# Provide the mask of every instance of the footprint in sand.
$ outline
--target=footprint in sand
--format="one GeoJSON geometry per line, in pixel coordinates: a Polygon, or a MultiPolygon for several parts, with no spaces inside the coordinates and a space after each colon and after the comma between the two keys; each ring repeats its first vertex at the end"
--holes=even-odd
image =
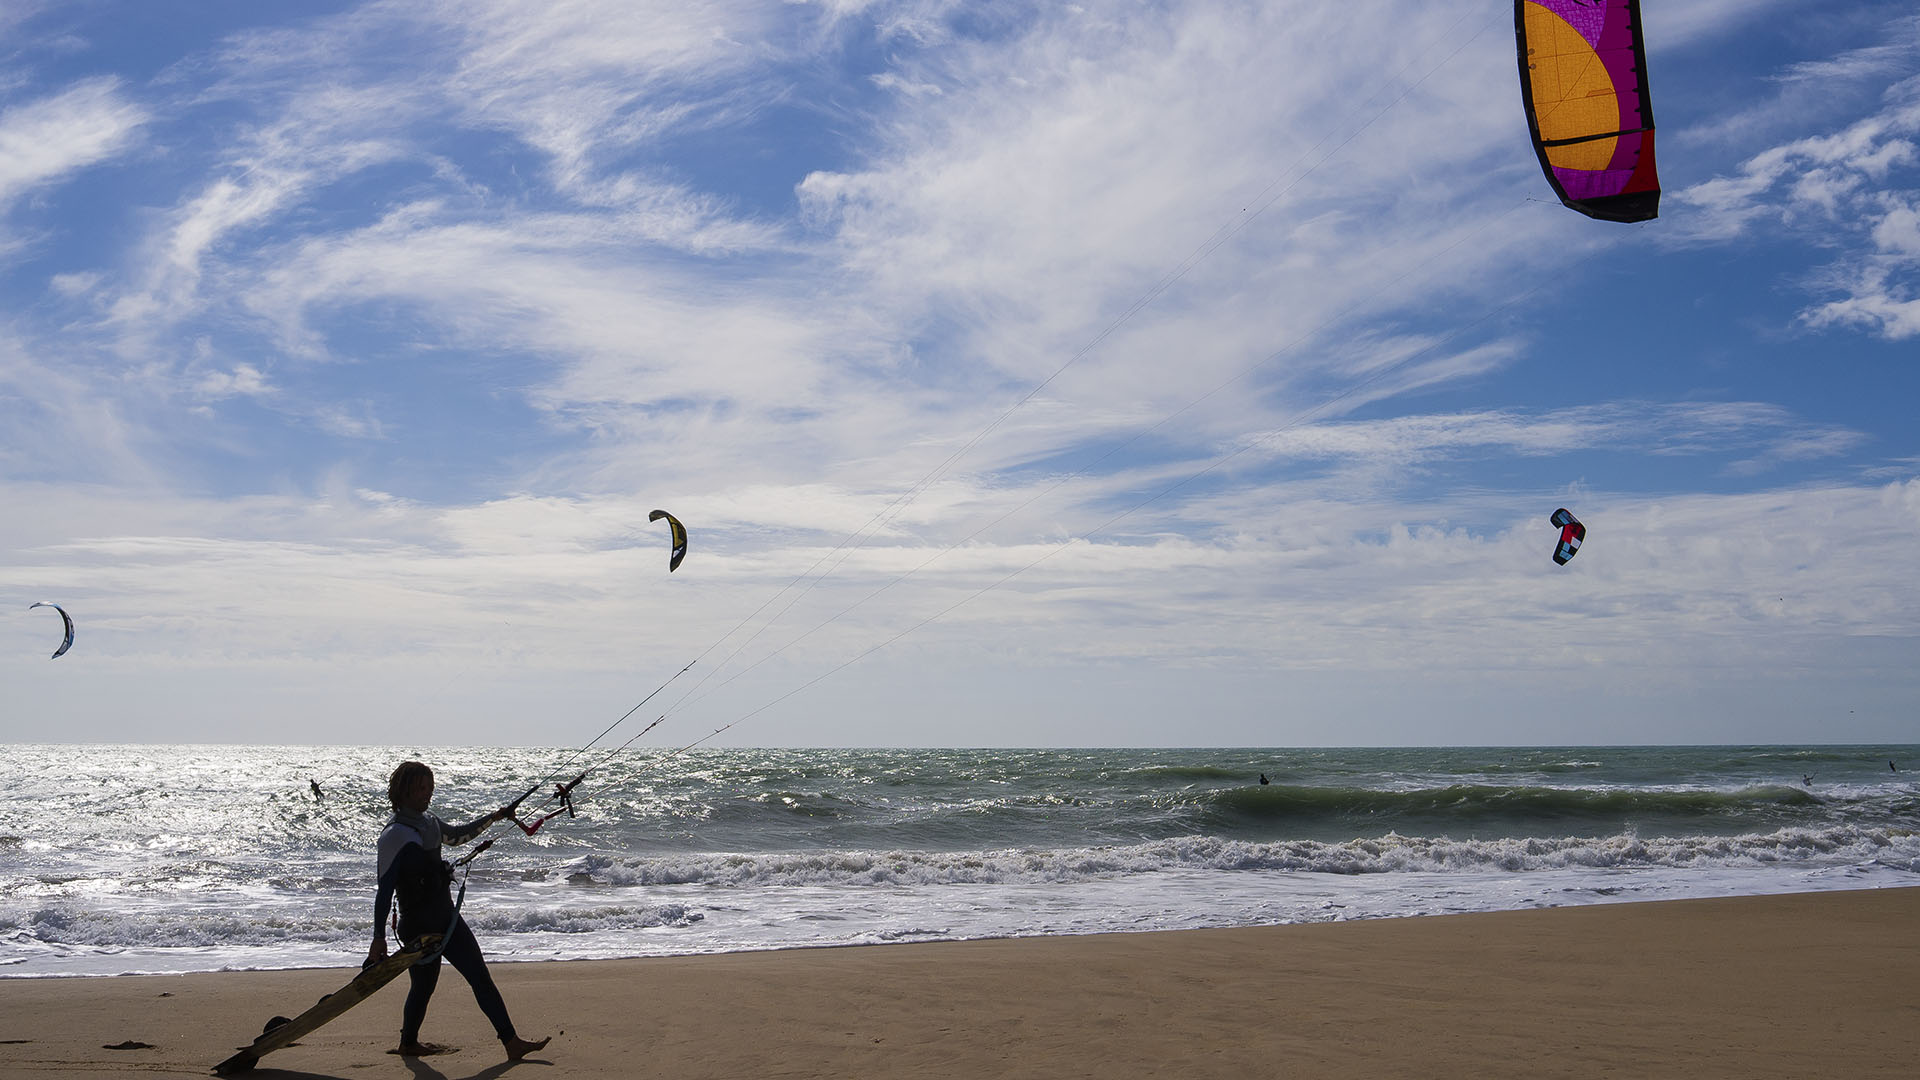
{"type": "Polygon", "coordinates": [[[424,1043],[409,1051],[398,1048],[388,1050],[387,1054],[413,1057],[443,1055],[457,1052],[459,1048],[440,1044],[424,1043]]]}

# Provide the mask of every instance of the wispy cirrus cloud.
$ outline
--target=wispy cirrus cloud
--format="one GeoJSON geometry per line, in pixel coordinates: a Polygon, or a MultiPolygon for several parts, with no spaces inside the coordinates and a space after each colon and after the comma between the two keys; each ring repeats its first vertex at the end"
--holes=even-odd
{"type": "Polygon", "coordinates": [[[1277,457],[1324,458],[1385,458],[1406,462],[1463,451],[1495,448],[1526,455],[1557,454],[1622,445],[1658,455],[1728,453],[1731,445],[1792,445],[1796,455],[1831,456],[1857,445],[1860,434],[1841,429],[1810,427],[1779,406],[1754,402],[1669,404],[1630,402],[1568,409],[1533,415],[1505,411],[1404,416],[1386,420],[1322,424],[1251,436],[1248,442],[1277,457]]]}
{"type": "Polygon", "coordinates": [[[148,109],[124,96],[121,81],[109,75],[83,80],[56,94],[13,105],[0,112],[0,215],[8,212],[26,193],[61,179],[79,169],[104,161],[128,149],[149,117],[148,109]]]}
{"type": "Polygon", "coordinates": [[[1790,0],[1701,0],[1699,2],[1656,9],[1645,29],[1645,38],[1653,55],[1691,48],[1722,39],[1740,25],[1770,18],[1793,6],[1790,0]]]}
{"type": "MultiPolygon", "coordinates": [[[[496,91],[450,91],[378,77],[287,97],[285,112],[244,137],[226,175],[180,206],[155,244],[155,281],[208,282],[277,330],[276,344],[291,359],[353,354],[328,331],[338,313],[395,303],[468,343],[508,344],[552,359],[552,373],[527,384],[540,406],[606,433],[629,429],[647,441],[602,443],[596,472],[622,473],[661,440],[727,447],[715,462],[874,460],[925,432],[926,405],[958,388],[1004,395],[1085,343],[1086,327],[1149,291],[1179,244],[1248,193],[1275,195],[1272,177],[1296,182],[1305,207],[1271,207],[1249,233],[1286,246],[1282,258],[1227,250],[1111,344],[1110,353],[1058,383],[1068,425],[999,444],[992,460],[1017,461],[1179,407],[1192,390],[1164,379],[1162,356],[1174,348],[1199,377],[1223,378],[1264,360],[1272,379],[1297,359],[1272,358],[1273,346],[1412,300],[1417,287],[1453,289],[1473,275],[1431,268],[1465,253],[1492,266],[1502,253],[1461,245],[1488,232],[1486,217],[1436,216],[1427,236],[1364,236],[1360,217],[1323,214],[1325,154],[1364,123],[1390,124],[1411,136],[1421,125],[1387,106],[1424,72],[1444,107],[1474,117],[1474,137],[1433,166],[1469,170],[1500,133],[1470,80],[1409,49],[1399,76],[1367,86],[1383,95],[1310,143],[1291,135],[1274,102],[1311,117],[1345,92],[1336,61],[1307,37],[1251,38],[1233,15],[1197,7],[1135,24],[1064,12],[1014,41],[1013,81],[998,50],[945,37],[894,64],[900,77],[940,88],[953,105],[882,113],[865,171],[838,179],[818,172],[798,188],[808,232],[732,215],[724,198],[626,166],[651,139],[734,115],[742,93],[774,94],[775,75],[728,79],[728,63],[766,63],[764,12],[706,12],[708,34],[664,33],[645,50],[607,46],[651,24],[568,11],[533,22],[504,9],[462,22],[453,38],[429,31],[438,13],[375,5],[313,28],[323,38],[364,42],[393,27],[436,43],[424,67],[474,78],[518,64],[496,91]],[[355,170],[398,161],[403,132],[428,115],[509,132],[552,162],[549,193],[570,205],[538,211],[467,188],[388,207],[379,221],[216,251],[221,239],[306,213],[355,170]],[[1199,79],[1222,65],[1271,84],[1256,95],[1199,79]],[[1252,45],[1259,40],[1298,41],[1293,74],[1252,45]],[[1196,161],[1209,161],[1207,198],[1189,185],[1196,161]],[[1215,114],[1208,126],[1175,122],[1193,111],[1215,114]],[[852,183],[857,198],[822,193],[852,183]],[[1116,232],[1112,220],[1152,224],[1116,232]]],[[[232,88],[294,86],[275,72],[320,64],[326,55],[276,34],[251,36],[233,48],[232,88]]],[[[1364,400],[1482,373],[1504,360],[1469,348],[1379,383],[1364,400]]],[[[1421,28],[1427,42],[1498,51],[1494,40],[1437,15],[1421,28]]],[[[1311,28],[1361,48],[1367,21],[1327,15],[1311,28]]],[[[986,421],[990,398],[969,413],[938,406],[956,434],[986,421]]],[[[1389,198],[1402,197],[1398,177],[1382,176],[1389,198]]],[[[1247,416],[1214,421],[1244,429],[1247,416]]]]}
{"type": "MultiPolygon", "coordinates": [[[[778,24],[761,4],[641,5],[586,3],[548,5],[537,11],[510,5],[368,4],[299,28],[248,32],[232,38],[210,62],[213,82],[198,95],[200,105],[239,101],[259,119],[242,126],[208,182],[165,215],[149,244],[140,283],[115,308],[124,321],[193,315],[203,262],[222,240],[244,230],[264,231],[269,243],[284,242],[283,225],[337,199],[333,189],[369,170],[403,163],[417,169],[404,192],[432,191],[475,214],[493,215],[503,203],[439,145],[447,129],[504,133],[546,161],[552,195],[618,216],[615,228],[695,235],[723,212],[717,200],[625,160],[652,140],[715,121],[754,96],[752,73],[765,61],[767,32],[778,24]]],[[[260,244],[231,252],[235,266],[256,265],[260,244]]]]}
{"type": "Polygon", "coordinates": [[[1920,99],[1920,50],[1920,17],[1906,16],[1885,26],[1883,43],[1849,51],[1832,59],[1795,64],[1781,78],[1790,85],[1823,88],[1835,83],[1854,85],[1894,79],[1879,96],[1874,111],[1826,134],[1802,136],[1751,155],[1734,171],[1674,193],[1693,215],[1680,236],[1691,242],[1725,243],[1770,229],[1820,248],[1847,248],[1849,252],[1808,277],[1810,290],[1838,297],[1809,305],[1800,311],[1801,324],[1816,329],[1855,327],[1895,341],[1920,335],[1920,246],[1910,240],[1920,199],[1920,99]]]}
{"type": "Polygon", "coordinates": [[[1920,82],[1909,81],[1890,90],[1888,103],[1878,112],[1832,134],[1800,138],[1747,158],[1733,175],[1718,177],[1675,193],[1676,199],[1695,208],[1698,216],[1689,233],[1697,238],[1724,239],[1743,234],[1759,222],[1824,226],[1833,222],[1843,201],[1850,209],[1869,205],[1882,188],[1915,160],[1911,138],[1920,124],[1920,82]]]}
{"type": "MultiPolygon", "coordinates": [[[[1901,12],[1874,20],[1872,5],[1847,11],[1849,20],[1865,20],[1871,43],[1844,48],[1833,54],[1790,62],[1755,79],[1739,107],[1715,111],[1674,134],[1688,145],[1723,147],[1749,156],[1769,145],[1777,145],[1821,128],[1829,129],[1874,108],[1884,89],[1920,71],[1914,48],[1920,41],[1920,18],[1901,12]]],[[[1794,5],[1747,5],[1750,15],[1773,21],[1795,33],[1814,35],[1832,29],[1831,14],[1794,5]]],[[[1689,45],[1710,50],[1716,45],[1711,35],[1689,45]]]]}
{"type": "Polygon", "coordinates": [[[780,7],[730,0],[642,5],[577,0],[533,9],[509,3],[487,5],[443,4],[420,11],[404,5],[391,9],[434,21],[460,35],[459,60],[445,90],[471,125],[503,128],[547,155],[555,188],[602,205],[623,205],[621,184],[604,180],[605,169],[617,167],[622,156],[670,132],[723,124],[740,112],[762,106],[778,91],[765,83],[768,59],[787,48],[775,44],[774,31],[794,25],[780,7]]]}
{"type": "Polygon", "coordinates": [[[352,91],[329,88],[296,102],[290,114],[253,131],[216,166],[218,175],[163,216],[161,225],[149,242],[139,286],[116,299],[111,314],[122,323],[143,324],[159,319],[176,322],[203,311],[208,301],[199,293],[203,266],[220,245],[246,230],[263,228],[307,202],[317,190],[368,168],[415,155],[398,131],[368,120],[394,108],[387,88],[352,91]]]}

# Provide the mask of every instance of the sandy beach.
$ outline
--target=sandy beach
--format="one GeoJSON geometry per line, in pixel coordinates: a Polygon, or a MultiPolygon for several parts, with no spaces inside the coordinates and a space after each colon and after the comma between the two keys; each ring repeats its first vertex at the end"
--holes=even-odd
{"type": "MultiPolygon", "coordinates": [[[[495,965],[496,974],[523,1035],[556,1035],[550,1048],[509,1069],[461,979],[445,971],[423,1036],[461,1049],[411,1062],[392,1055],[404,978],[337,1021],[262,1062],[254,1077],[459,1079],[503,1076],[730,1078],[757,1077],[1483,1077],[1909,1077],[1920,1071],[1920,888],[1595,906],[1311,925],[783,951],[680,958],[495,965]]],[[[347,980],[351,970],[0,981],[0,1075],[15,1078],[206,1073],[277,1013],[291,1015],[347,980]]]]}

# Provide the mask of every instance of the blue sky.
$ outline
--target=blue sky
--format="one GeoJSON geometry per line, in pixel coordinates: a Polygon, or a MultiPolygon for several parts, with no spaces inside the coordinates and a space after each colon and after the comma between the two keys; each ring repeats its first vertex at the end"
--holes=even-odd
{"type": "Polygon", "coordinates": [[[1664,196],[1659,220],[1622,227],[1556,205],[1526,142],[1507,3],[576,3],[9,4],[0,16],[0,439],[0,738],[19,740],[580,744],[697,658],[640,716],[668,715],[645,744],[788,745],[1184,745],[1914,741],[1919,682],[1920,401],[1920,19],[1907,4],[1644,0],[1664,196]],[[1592,530],[1578,559],[1555,567],[1548,514],[1568,505],[1592,530]],[[693,551],[671,576],[655,506],[687,522],[693,551]],[[72,653],[49,662],[59,620],[33,600],[61,601],[80,627],[72,653]]]}

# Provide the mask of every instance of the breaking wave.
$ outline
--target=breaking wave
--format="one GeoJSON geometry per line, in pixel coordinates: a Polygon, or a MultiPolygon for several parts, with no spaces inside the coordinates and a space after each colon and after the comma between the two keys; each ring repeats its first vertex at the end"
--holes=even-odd
{"type": "Polygon", "coordinates": [[[555,872],[575,882],[623,886],[707,885],[732,887],[941,885],[948,884],[1056,884],[1107,877],[1188,870],[1279,871],[1352,875],[1415,872],[1527,871],[1572,868],[1760,867],[1787,863],[1872,863],[1920,873],[1920,838],[1901,831],[1841,826],[1827,829],[1783,829],[1764,834],[1723,837],[1693,836],[1646,838],[1632,835],[1474,840],[1389,835],[1341,842],[1252,842],[1205,836],[1151,841],[1134,845],[1053,850],[1018,850],[948,853],[908,851],[701,855],[637,858],[583,856],[555,872]]]}

